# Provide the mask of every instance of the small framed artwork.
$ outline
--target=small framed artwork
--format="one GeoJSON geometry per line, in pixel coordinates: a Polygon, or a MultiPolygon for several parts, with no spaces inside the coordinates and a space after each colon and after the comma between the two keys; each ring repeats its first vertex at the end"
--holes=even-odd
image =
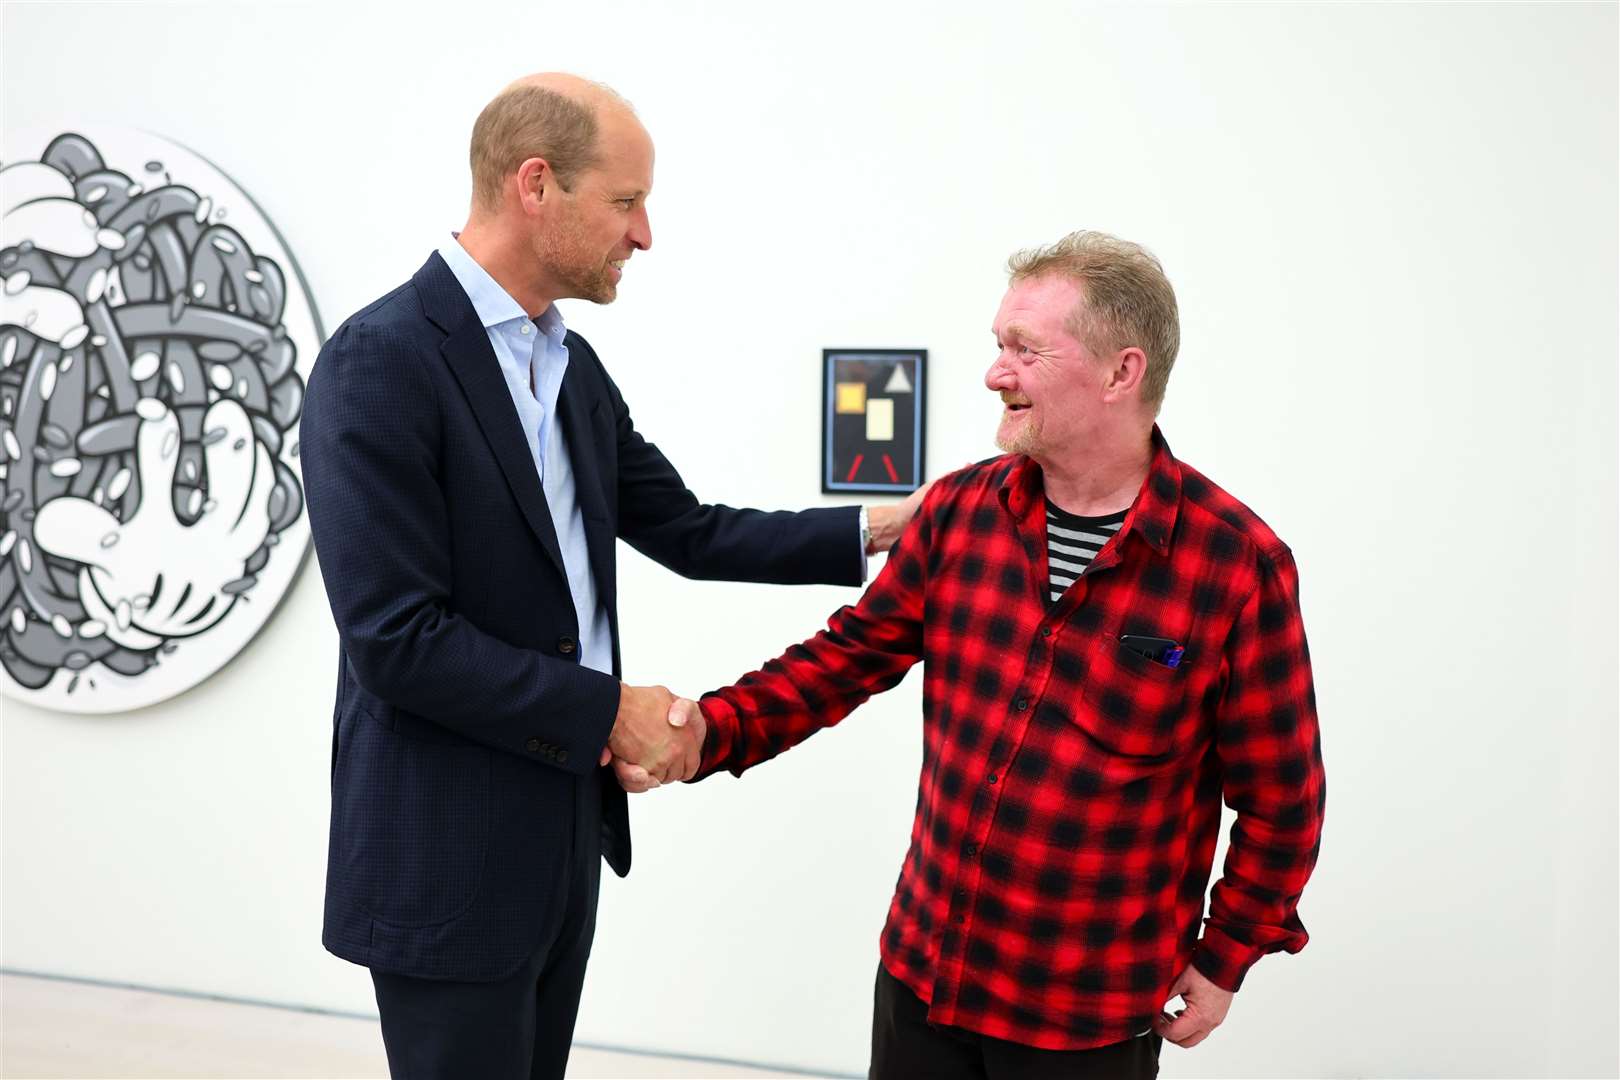
{"type": "Polygon", "coordinates": [[[826,493],[862,492],[908,494],[922,485],[924,474],[926,366],[927,350],[863,349],[823,349],[822,491],[826,493]]]}

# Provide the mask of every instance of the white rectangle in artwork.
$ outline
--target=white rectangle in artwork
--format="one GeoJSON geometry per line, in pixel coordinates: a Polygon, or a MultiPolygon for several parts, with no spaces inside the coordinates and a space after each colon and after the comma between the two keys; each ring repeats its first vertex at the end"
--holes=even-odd
{"type": "Polygon", "coordinates": [[[889,398],[869,398],[867,402],[866,415],[866,440],[873,442],[893,441],[894,437],[894,400],[889,398]]]}

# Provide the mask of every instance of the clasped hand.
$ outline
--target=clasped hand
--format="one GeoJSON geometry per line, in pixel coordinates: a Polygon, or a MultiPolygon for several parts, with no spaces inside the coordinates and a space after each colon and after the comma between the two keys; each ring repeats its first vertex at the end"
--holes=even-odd
{"type": "Polygon", "coordinates": [[[701,763],[706,724],[700,709],[689,699],[678,699],[665,686],[637,687],[622,683],[619,710],[606,747],[602,750],[601,765],[612,764],[616,777],[627,792],[640,793],[662,784],[688,780],[695,776],[701,763]]]}

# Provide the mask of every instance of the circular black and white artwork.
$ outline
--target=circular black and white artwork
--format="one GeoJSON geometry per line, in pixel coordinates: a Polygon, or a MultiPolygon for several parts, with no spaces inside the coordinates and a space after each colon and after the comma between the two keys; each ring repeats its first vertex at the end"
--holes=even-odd
{"type": "Polygon", "coordinates": [[[200,155],[158,135],[125,129],[58,128],[5,133],[0,176],[0,691],[17,700],[78,714],[120,712],[162,701],[201,683],[243,649],[270,617],[304,561],[309,541],[296,441],[306,379],[323,335],[313,303],[281,236],[249,196],[200,155]]]}

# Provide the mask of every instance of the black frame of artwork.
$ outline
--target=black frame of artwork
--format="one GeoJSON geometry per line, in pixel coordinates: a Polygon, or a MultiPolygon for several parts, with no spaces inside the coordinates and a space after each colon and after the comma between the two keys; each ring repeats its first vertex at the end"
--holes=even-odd
{"type": "Polygon", "coordinates": [[[922,485],[925,476],[927,359],[927,349],[843,348],[823,348],[822,383],[821,468],[821,491],[828,494],[855,493],[908,494],[922,485]],[[840,360],[909,359],[915,361],[915,374],[912,391],[915,396],[910,451],[914,465],[909,474],[909,481],[884,482],[836,479],[834,472],[837,430],[835,414],[837,374],[840,360]]]}

